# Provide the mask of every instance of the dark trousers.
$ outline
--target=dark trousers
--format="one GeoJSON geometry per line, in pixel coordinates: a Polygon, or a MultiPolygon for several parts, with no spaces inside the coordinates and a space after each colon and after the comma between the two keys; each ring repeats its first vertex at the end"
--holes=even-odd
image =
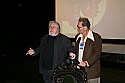
{"type": "Polygon", "coordinates": [[[47,70],[45,71],[44,71],[43,75],[42,75],[45,83],[52,83],[52,74],[53,76],[52,72],[53,74],[52,70],[47,70]]]}

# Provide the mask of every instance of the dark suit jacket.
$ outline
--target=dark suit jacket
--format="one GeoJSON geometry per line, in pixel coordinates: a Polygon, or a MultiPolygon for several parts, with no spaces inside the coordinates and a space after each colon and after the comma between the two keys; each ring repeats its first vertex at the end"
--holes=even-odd
{"type": "MultiPolygon", "coordinates": [[[[94,39],[95,41],[90,40],[92,39],[87,38],[85,45],[84,52],[83,51],[83,56],[82,60],[85,61],[87,61],[89,65],[89,67],[85,67],[85,71],[87,72],[87,78],[90,79],[100,77],[101,75],[100,61],[100,57],[102,49],[102,40],[100,35],[94,32],[93,31],[94,39]]],[[[78,56],[79,41],[78,42],[77,41],[75,45],[76,47],[76,51],[78,56]]],[[[76,37],[78,36],[77,34],[76,37]]]]}
{"type": "MultiPolygon", "coordinates": [[[[60,33],[56,38],[56,39],[54,43],[54,48],[51,49],[54,49],[53,66],[52,72],[59,64],[60,64],[64,63],[68,57],[69,53],[71,52],[75,52],[75,49],[72,45],[70,39],[66,36],[60,33]]],[[[35,55],[39,54],[40,52],[39,66],[39,73],[42,74],[45,72],[43,71],[47,71],[43,69],[42,65],[42,61],[43,57],[41,57],[45,55],[42,54],[44,50],[44,46],[46,43],[47,37],[48,39],[48,34],[44,36],[43,36],[40,43],[39,48],[38,46],[35,50],[35,55]]]]}

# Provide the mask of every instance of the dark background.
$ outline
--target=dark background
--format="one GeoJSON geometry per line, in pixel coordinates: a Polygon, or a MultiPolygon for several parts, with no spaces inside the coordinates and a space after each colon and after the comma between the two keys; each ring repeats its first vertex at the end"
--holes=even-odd
{"type": "Polygon", "coordinates": [[[34,48],[39,45],[41,37],[45,34],[48,33],[48,24],[50,20],[55,20],[55,0],[46,0],[48,1],[42,0],[3,0],[1,4],[1,15],[0,20],[1,22],[0,27],[1,31],[0,29],[1,37],[0,35],[1,40],[0,51],[1,55],[8,55],[15,56],[25,55],[26,52],[29,48],[30,47],[34,48]]]}

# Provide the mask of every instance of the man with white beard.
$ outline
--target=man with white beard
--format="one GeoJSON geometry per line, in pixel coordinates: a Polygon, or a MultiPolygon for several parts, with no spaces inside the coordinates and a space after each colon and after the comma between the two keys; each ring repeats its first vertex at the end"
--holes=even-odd
{"type": "Polygon", "coordinates": [[[32,56],[38,55],[40,52],[39,67],[39,73],[42,74],[45,83],[52,83],[52,78],[51,78],[53,74],[52,74],[55,68],[60,64],[64,63],[68,57],[69,55],[71,55],[69,56],[74,55],[75,51],[75,50],[71,43],[70,39],[66,36],[60,33],[60,24],[58,22],[54,21],[50,21],[49,24],[49,34],[44,35],[41,40],[40,45],[35,49],[30,48],[27,52],[26,54],[32,56]]]}

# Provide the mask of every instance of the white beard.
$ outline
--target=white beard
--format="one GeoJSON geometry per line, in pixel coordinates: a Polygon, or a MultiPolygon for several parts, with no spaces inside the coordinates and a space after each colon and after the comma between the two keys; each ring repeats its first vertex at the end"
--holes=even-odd
{"type": "Polygon", "coordinates": [[[52,33],[54,32],[49,32],[49,35],[52,36],[57,36],[59,34],[52,33]]]}

